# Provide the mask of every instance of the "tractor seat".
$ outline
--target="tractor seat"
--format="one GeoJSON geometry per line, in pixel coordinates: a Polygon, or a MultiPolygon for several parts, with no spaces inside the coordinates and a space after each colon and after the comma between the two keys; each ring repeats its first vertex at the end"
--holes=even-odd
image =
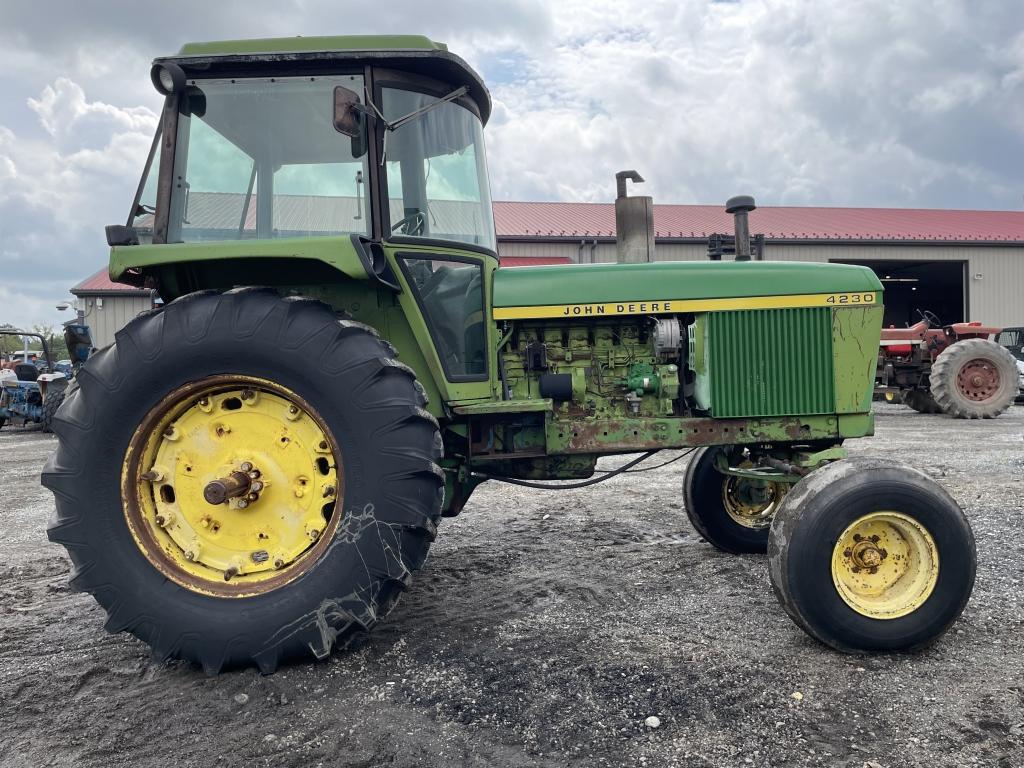
{"type": "Polygon", "coordinates": [[[28,363],[21,363],[14,366],[14,372],[16,377],[19,381],[34,382],[38,379],[39,374],[39,370],[34,364],[28,363]]]}

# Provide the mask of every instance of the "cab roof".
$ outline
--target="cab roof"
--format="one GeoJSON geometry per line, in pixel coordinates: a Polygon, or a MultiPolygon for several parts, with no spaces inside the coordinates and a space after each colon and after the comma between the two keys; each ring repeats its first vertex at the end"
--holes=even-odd
{"type": "Polygon", "coordinates": [[[491,108],[490,95],[481,77],[462,59],[449,51],[446,45],[418,35],[349,35],[216,41],[187,43],[173,56],[157,58],[153,63],[173,62],[182,67],[190,77],[237,75],[253,69],[291,70],[299,73],[316,71],[335,66],[375,64],[426,76],[452,84],[453,88],[465,85],[479,109],[482,120],[486,124],[491,108]]]}
{"type": "Polygon", "coordinates": [[[416,50],[421,51],[448,51],[444,43],[435,42],[424,36],[406,35],[351,36],[330,36],[275,38],[185,43],[179,52],[178,56],[221,56],[237,54],[272,54],[289,53],[416,50]]]}

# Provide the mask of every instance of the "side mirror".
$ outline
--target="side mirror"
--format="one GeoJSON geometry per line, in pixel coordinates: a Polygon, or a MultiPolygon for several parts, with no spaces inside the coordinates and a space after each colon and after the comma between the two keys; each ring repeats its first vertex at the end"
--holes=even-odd
{"type": "Polygon", "coordinates": [[[333,122],[335,130],[344,135],[354,139],[360,136],[362,132],[363,115],[358,94],[350,89],[343,86],[336,86],[333,93],[334,97],[333,122]]]}
{"type": "Polygon", "coordinates": [[[117,246],[134,246],[140,244],[137,230],[133,226],[119,225],[106,225],[105,232],[108,245],[112,247],[117,246]]]}
{"type": "Polygon", "coordinates": [[[76,323],[66,325],[64,332],[64,339],[73,365],[77,368],[88,359],[92,346],[90,330],[88,326],[76,323]]]}

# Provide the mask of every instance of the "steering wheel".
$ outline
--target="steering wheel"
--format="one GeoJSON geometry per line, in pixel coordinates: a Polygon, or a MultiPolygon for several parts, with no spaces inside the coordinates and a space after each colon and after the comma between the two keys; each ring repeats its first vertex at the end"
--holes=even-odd
{"type": "Polygon", "coordinates": [[[928,323],[930,327],[940,328],[944,326],[937,315],[927,310],[923,311],[917,310],[918,314],[928,323]]]}
{"type": "Polygon", "coordinates": [[[391,226],[391,232],[393,233],[402,228],[401,233],[408,235],[421,235],[425,229],[426,221],[426,215],[422,210],[405,217],[391,226]]]}

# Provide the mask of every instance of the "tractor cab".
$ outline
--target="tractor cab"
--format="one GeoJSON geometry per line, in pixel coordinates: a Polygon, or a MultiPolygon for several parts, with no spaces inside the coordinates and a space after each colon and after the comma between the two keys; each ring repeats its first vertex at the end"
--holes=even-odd
{"type": "Polygon", "coordinates": [[[246,272],[244,282],[308,291],[309,278],[294,269],[294,257],[329,265],[334,270],[309,270],[320,286],[364,278],[398,298],[405,312],[422,316],[430,334],[419,338],[425,362],[435,369],[449,399],[489,397],[485,311],[490,272],[497,266],[495,235],[482,131],[490,112],[490,96],[476,73],[439,43],[413,36],[307,38],[188,44],[176,55],[155,60],[150,78],[166,98],[165,108],[127,225],[108,227],[112,277],[155,287],[167,301],[211,282],[229,288],[246,272]],[[222,267],[226,259],[236,260],[230,272],[222,267]]]}

